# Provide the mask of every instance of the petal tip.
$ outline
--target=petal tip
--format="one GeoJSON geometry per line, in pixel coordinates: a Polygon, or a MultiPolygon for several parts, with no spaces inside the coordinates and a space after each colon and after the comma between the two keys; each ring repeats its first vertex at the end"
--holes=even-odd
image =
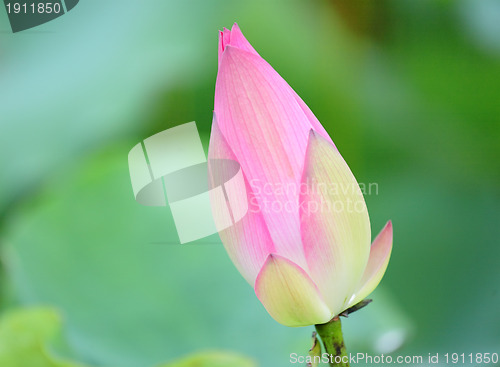
{"type": "Polygon", "coordinates": [[[316,139],[318,136],[317,132],[313,129],[311,128],[309,131],[309,139],[316,139]]]}
{"type": "Polygon", "coordinates": [[[275,253],[270,253],[265,260],[260,272],[258,274],[255,281],[254,288],[256,292],[258,297],[259,297],[257,285],[264,272],[262,270],[272,263],[276,263],[279,260],[289,261],[287,259],[275,253]]]}
{"type": "Polygon", "coordinates": [[[393,231],[393,227],[392,220],[388,220],[388,221],[385,225],[381,232],[381,233],[385,233],[390,235],[392,238],[393,231]]]}
{"type": "Polygon", "coordinates": [[[309,130],[308,143],[308,148],[312,145],[323,141],[333,146],[333,144],[332,144],[326,139],[317,131],[312,128],[309,130]]]}

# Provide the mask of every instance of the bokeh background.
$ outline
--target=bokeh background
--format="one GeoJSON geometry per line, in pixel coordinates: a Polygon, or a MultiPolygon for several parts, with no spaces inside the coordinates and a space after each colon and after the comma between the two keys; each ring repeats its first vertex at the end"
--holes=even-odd
{"type": "MultiPolygon", "coordinates": [[[[70,13],[32,30],[12,34],[4,10],[0,10],[0,214],[1,288],[0,357],[17,367],[32,367],[6,351],[6,339],[19,351],[31,329],[61,317],[61,335],[49,341],[50,354],[87,366],[152,367],[204,350],[225,350],[248,356],[255,362],[231,362],[227,365],[289,366],[289,353],[307,354],[312,328],[290,329],[273,322],[229,260],[216,236],[185,245],[167,244],[178,242],[168,208],[142,207],[134,201],[127,167],[127,153],[138,141],[173,126],[195,120],[207,147],[210,129],[217,64],[217,30],[236,21],[252,44],[304,99],[328,131],[360,182],[378,184],[378,194],[366,195],[374,236],[390,218],[395,228],[394,250],[388,271],[370,306],[343,321],[349,352],[390,353],[394,356],[500,351],[500,2],[494,0],[420,1],[383,0],[379,1],[136,1],[84,0],[70,13]],[[44,306],[47,310],[25,315],[14,313],[44,306]]],[[[61,366],[51,359],[45,366],[61,366]]]]}

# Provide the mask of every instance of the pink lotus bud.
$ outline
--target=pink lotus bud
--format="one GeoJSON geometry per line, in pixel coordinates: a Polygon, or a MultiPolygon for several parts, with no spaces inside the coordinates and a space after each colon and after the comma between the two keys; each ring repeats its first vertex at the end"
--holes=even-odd
{"type": "MultiPolygon", "coordinates": [[[[375,289],[386,270],[392,247],[392,226],[389,221],[371,245],[371,229],[365,202],[357,181],[325,130],[307,106],[283,79],[254,49],[244,37],[236,23],[232,29],[220,31],[219,46],[219,69],[216,83],[214,115],[209,151],[209,160],[231,160],[239,163],[245,182],[243,190],[231,192],[233,206],[235,197],[249,207],[247,214],[233,225],[220,231],[220,236],[231,259],[245,279],[253,286],[258,297],[272,317],[286,326],[303,326],[325,323],[363,299],[375,289]]],[[[223,203],[212,201],[213,213],[221,212],[223,203]]],[[[211,180],[220,181],[223,173],[211,171],[211,180]]]]}

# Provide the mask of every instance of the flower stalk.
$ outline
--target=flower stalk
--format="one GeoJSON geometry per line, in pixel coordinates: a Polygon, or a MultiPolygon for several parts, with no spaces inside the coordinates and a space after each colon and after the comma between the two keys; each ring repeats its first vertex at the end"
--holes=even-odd
{"type": "Polygon", "coordinates": [[[337,367],[349,367],[349,359],[345,345],[339,316],[335,316],[329,323],[315,325],[317,332],[320,336],[327,354],[329,355],[329,365],[337,367]]]}

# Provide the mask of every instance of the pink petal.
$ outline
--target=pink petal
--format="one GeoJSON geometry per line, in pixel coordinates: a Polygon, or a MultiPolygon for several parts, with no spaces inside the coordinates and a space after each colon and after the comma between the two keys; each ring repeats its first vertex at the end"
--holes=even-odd
{"type": "Polygon", "coordinates": [[[362,278],[354,295],[350,302],[349,307],[354,305],[368,296],[377,287],[386,271],[392,250],[393,238],[393,229],[392,222],[389,221],[375,239],[371,246],[369,260],[362,278]]]}
{"type": "MultiPolygon", "coordinates": [[[[256,50],[252,46],[244,36],[237,23],[234,23],[231,31],[225,28],[219,32],[219,50],[218,55],[219,65],[222,58],[222,53],[227,45],[246,51],[260,57],[256,50]]],[[[291,92],[302,110],[311,123],[311,127],[322,136],[333,144],[333,142],[324,128],[309,108],[291,87],[285,82],[286,86],[291,92]]]]}
{"type": "Polygon", "coordinates": [[[216,84],[215,109],[221,130],[234,153],[254,191],[278,253],[294,261],[302,267],[306,266],[301,244],[298,211],[298,193],[303,161],[307,143],[308,134],[312,124],[298,103],[292,90],[280,76],[259,56],[228,45],[224,50],[216,84]]]}
{"type": "Polygon", "coordinates": [[[224,49],[229,42],[230,38],[230,31],[226,28],[224,27],[222,31],[219,31],[219,35],[218,54],[218,58],[219,66],[221,60],[224,49]]]}
{"type": "Polygon", "coordinates": [[[246,39],[242,33],[237,23],[234,23],[231,31],[225,28],[219,34],[219,46],[218,59],[220,64],[225,47],[229,45],[236,48],[249,52],[258,56],[258,54],[248,41],[246,39]]]}
{"type": "Polygon", "coordinates": [[[329,307],[337,314],[345,309],[361,278],[367,263],[370,249],[370,224],[365,202],[356,180],[346,163],[336,148],[325,139],[311,130],[302,179],[300,202],[300,211],[302,238],[310,276],[317,284],[329,307]]]}
{"type": "MultiPolygon", "coordinates": [[[[230,206],[234,207],[236,200],[243,200],[248,201],[240,204],[243,206],[248,205],[248,212],[243,218],[232,226],[225,229],[219,232],[220,237],[231,259],[239,271],[248,282],[253,286],[256,278],[265,261],[270,253],[274,251],[274,246],[261,213],[253,204],[256,201],[251,187],[245,178],[245,184],[246,193],[239,194],[235,192],[232,193],[233,200],[231,202],[230,206]]],[[[214,160],[225,159],[238,162],[227,142],[225,138],[221,132],[214,113],[208,156],[209,162],[209,178],[211,183],[218,182],[223,182],[227,173],[219,169],[215,171],[211,164],[214,160]]],[[[214,217],[217,217],[217,212],[224,211],[228,204],[225,202],[214,201],[211,195],[212,209],[214,213],[214,217]]]]}
{"type": "Polygon", "coordinates": [[[334,143],[331,138],[326,131],[319,121],[310,109],[295,91],[289,87],[291,91],[292,91],[297,102],[310,122],[312,129],[329,142],[336,148],[334,143]]]}
{"type": "Polygon", "coordinates": [[[305,271],[296,264],[285,258],[275,254],[271,254],[265,264],[258,276],[255,285],[255,290],[257,296],[271,316],[278,322],[287,326],[295,327],[326,323],[334,316],[325,303],[322,296],[314,283],[305,271]]]}

